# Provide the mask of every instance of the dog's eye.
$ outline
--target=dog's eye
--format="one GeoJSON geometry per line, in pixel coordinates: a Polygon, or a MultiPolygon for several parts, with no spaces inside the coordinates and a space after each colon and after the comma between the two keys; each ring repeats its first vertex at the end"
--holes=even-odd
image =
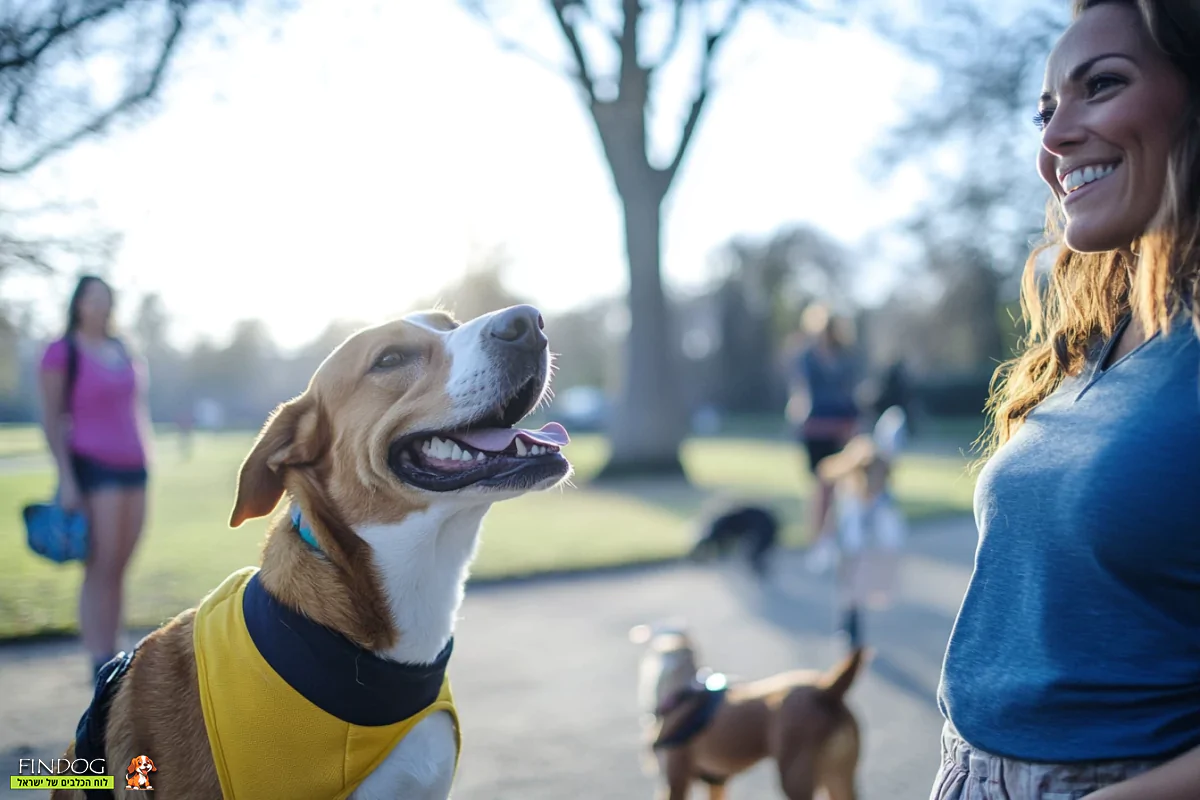
{"type": "Polygon", "coordinates": [[[387,370],[405,366],[417,360],[421,355],[417,352],[398,347],[393,347],[385,350],[377,357],[372,366],[372,370],[387,370]]]}

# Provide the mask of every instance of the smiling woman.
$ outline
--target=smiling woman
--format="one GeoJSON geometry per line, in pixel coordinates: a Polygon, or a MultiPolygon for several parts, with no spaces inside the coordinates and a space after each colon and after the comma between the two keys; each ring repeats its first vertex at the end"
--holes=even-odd
{"type": "Polygon", "coordinates": [[[1131,9],[1115,3],[1101,4],[1075,35],[1064,36],[1047,68],[1046,85],[1035,120],[1043,132],[1043,146],[1038,157],[1038,170],[1059,201],[1067,223],[1064,242],[1077,253],[1108,252],[1128,247],[1146,232],[1160,210],[1172,141],[1180,135],[1189,91],[1185,77],[1168,59],[1160,57],[1146,27],[1129,24],[1131,9]]]}
{"type": "Polygon", "coordinates": [[[1047,246],[1059,249],[1047,286],[1041,286],[1036,251],[1028,262],[1022,298],[1030,333],[1025,351],[1002,369],[991,401],[994,441],[976,488],[975,506],[980,538],[975,568],[948,646],[938,700],[946,721],[933,800],[1195,798],[1200,777],[1200,540],[1196,535],[1200,501],[1200,343],[1191,322],[1200,320],[1200,3],[1180,0],[1078,0],[1073,23],[1058,41],[1047,64],[1036,120],[1043,135],[1036,168],[1051,190],[1047,246]]]}

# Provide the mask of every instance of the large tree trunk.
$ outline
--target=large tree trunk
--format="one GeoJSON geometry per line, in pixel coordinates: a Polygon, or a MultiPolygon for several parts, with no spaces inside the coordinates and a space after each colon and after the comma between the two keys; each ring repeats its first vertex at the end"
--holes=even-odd
{"type": "Polygon", "coordinates": [[[624,373],[618,405],[609,428],[611,451],[610,459],[597,478],[602,480],[646,476],[684,476],[679,451],[689,427],[679,379],[678,349],[661,280],[660,246],[662,193],[650,187],[639,187],[621,192],[623,208],[630,287],[628,296],[630,324],[625,345],[624,373]]]}

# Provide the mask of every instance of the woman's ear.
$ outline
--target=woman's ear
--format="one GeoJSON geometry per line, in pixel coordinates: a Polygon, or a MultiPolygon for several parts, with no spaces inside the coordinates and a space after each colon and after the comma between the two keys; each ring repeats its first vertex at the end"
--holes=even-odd
{"type": "Polygon", "coordinates": [[[311,463],[319,458],[324,449],[320,411],[316,402],[310,395],[305,394],[277,407],[264,426],[240,469],[234,505],[230,521],[231,527],[238,527],[249,519],[265,516],[275,508],[284,493],[283,473],[286,468],[311,463]]]}

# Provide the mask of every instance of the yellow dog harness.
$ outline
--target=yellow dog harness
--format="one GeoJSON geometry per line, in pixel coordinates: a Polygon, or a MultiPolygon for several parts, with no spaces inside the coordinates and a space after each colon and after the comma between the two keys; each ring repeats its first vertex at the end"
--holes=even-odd
{"type": "Polygon", "coordinates": [[[457,714],[445,669],[452,649],[452,641],[433,665],[405,665],[381,659],[278,602],[263,589],[255,566],[234,572],[199,605],[194,621],[194,642],[201,701],[210,746],[225,800],[261,800],[265,798],[340,800],[347,797],[419,722],[439,710],[449,712],[454,722],[457,750],[462,751],[457,714]]]}

